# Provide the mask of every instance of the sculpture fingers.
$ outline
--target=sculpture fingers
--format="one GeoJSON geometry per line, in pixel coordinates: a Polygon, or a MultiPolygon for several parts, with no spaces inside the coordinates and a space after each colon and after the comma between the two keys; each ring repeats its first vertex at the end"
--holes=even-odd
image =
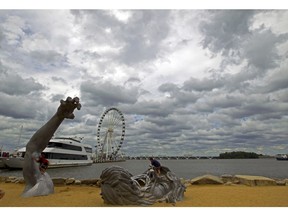
{"type": "Polygon", "coordinates": [[[76,110],[80,110],[82,105],[79,103],[78,103],[76,108],[78,109],[76,110]]]}
{"type": "Polygon", "coordinates": [[[72,100],[72,98],[68,96],[66,100],[67,102],[71,102],[72,100]]]}
{"type": "Polygon", "coordinates": [[[81,109],[80,99],[78,97],[74,97],[73,100],[71,97],[67,97],[65,101],[62,98],[60,101],[60,105],[57,111],[57,113],[60,117],[64,118],[73,119],[75,118],[75,114],[74,116],[73,111],[74,111],[76,107],[78,111],[79,110],[81,109]]]}
{"type": "Polygon", "coordinates": [[[80,99],[78,97],[74,97],[73,99],[74,103],[79,103],[80,99]]]}

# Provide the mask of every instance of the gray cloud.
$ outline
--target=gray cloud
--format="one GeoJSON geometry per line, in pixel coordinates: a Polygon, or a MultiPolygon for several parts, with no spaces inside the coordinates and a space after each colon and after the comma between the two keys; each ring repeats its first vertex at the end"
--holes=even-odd
{"type": "Polygon", "coordinates": [[[169,31],[169,10],[156,10],[158,11],[150,10],[132,10],[130,19],[125,23],[120,21],[108,11],[96,10],[72,10],[71,12],[75,17],[75,21],[77,24],[82,26],[81,30],[86,35],[85,39],[94,43],[103,43],[113,47],[121,47],[119,54],[115,59],[129,65],[130,64],[136,64],[140,62],[145,62],[156,58],[161,48],[161,43],[166,37],[169,31]],[[106,30],[110,28],[111,34],[107,34],[106,30]]]}
{"type": "Polygon", "coordinates": [[[90,106],[91,104],[96,105],[96,106],[100,104],[104,106],[115,106],[119,104],[120,103],[128,104],[132,104],[136,103],[138,94],[138,90],[136,89],[126,89],[122,86],[113,84],[108,82],[102,82],[104,83],[98,82],[86,81],[81,84],[81,93],[83,100],[90,101],[90,106]]]}
{"type": "Polygon", "coordinates": [[[54,102],[58,102],[62,99],[66,99],[67,96],[66,96],[62,94],[55,94],[54,96],[53,94],[51,100],[54,102]]]}
{"type": "Polygon", "coordinates": [[[140,11],[135,11],[131,20],[133,20],[129,25],[125,26],[128,34],[125,37],[126,44],[123,50],[123,61],[127,63],[127,64],[150,60],[156,58],[160,50],[162,40],[166,38],[169,31],[169,11],[164,10],[150,11],[146,11],[138,10],[140,11]]]}
{"type": "Polygon", "coordinates": [[[281,90],[286,90],[288,87],[288,77],[286,68],[282,68],[278,70],[277,70],[272,74],[269,76],[265,77],[265,79],[258,88],[255,89],[255,92],[260,93],[269,93],[281,90]]]}
{"type": "Polygon", "coordinates": [[[44,71],[50,70],[56,68],[66,67],[67,65],[67,58],[59,53],[58,53],[54,51],[48,51],[32,51],[27,55],[31,55],[27,58],[31,59],[27,62],[25,63],[29,64],[33,64],[36,70],[37,68],[39,72],[44,71]]]}
{"type": "Polygon", "coordinates": [[[174,106],[179,107],[184,107],[188,104],[194,103],[200,96],[191,92],[181,90],[186,88],[180,88],[174,84],[172,83],[165,83],[160,86],[159,87],[158,89],[160,92],[169,93],[169,98],[173,99],[174,101],[174,106]]]}
{"type": "Polygon", "coordinates": [[[52,76],[51,79],[55,82],[60,82],[66,84],[67,84],[67,83],[64,78],[56,76],[52,76]]]}
{"type": "Polygon", "coordinates": [[[210,17],[201,23],[200,22],[199,28],[205,37],[202,42],[203,48],[208,48],[217,53],[220,52],[224,55],[231,54],[233,57],[234,53],[230,53],[230,50],[234,50],[238,49],[241,45],[243,40],[250,35],[249,27],[255,11],[251,10],[218,10],[216,11],[211,11],[206,15],[210,17]]]}
{"type": "Polygon", "coordinates": [[[191,90],[198,91],[211,91],[214,89],[223,87],[224,83],[224,80],[222,79],[210,79],[206,78],[202,80],[196,79],[192,77],[188,80],[184,82],[183,87],[184,90],[189,91],[193,91],[191,90]]]}
{"type": "Polygon", "coordinates": [[[202,42],[203,47],[209,49],[215,53],[220,53],[227,57],[222,63],[224,67],[230,64],[240,64],[243,60],[247,59],[248,63],[263,71],[278,66],[277,61],[279,61],[280,57],[277,51],[277,45],[282,43],[287,40],[287,33],[278,35],[272,31],[263,24],[257,29],[252,29],[251,26],[254,20],[254,15],[264,11],[244,10],[221,10],[217,11],[213,11],[210,15],[211,19],[202,22],[199,26],[200,31],[204,34],[204,38],[202,42]]]}
{"type": "Polygon", "coordinates": [[[120,107],[125,113],[130,114],[146,115],[151,116],[159,116],[163,117],[168,115],[173,112],[174,109],[173,102],[167,101],[168,100],[162,101],[156,101],[152,100],[150,101],[144,101],[138,102],[134,104],[130,105],[121,105],[120,107]]]}
{"type": "Polygon", "coordinates": [[[40,100],[39,99],[38,103],[35,103],[35,98],[30,98],[23,95],[18,96],[14,96],[1,93],[0,94],[0,100],[2,101],[0,109],[0,115],[7,116],[15,118],[22,118],[27,119],[31,118],[33,119],[37,117],[38,116],[43,119],[43,113],[45,117],[46,115],[46,109],[43,110],[42,107],[41,102],[44,102],[40,100]]]}
{"type": "Polygon", "coordinates": [[[131,84],[136,83],[136,84],[141,82],[141,80],[139,78],[135,77],[130,77],[124,84],[124,85],[128,85],[131,84]]]}
{"type": "Polygon", "coordinates": [[[129,10],[114,11],[110,10],[49,10],[45,11],[35,10],[0,10],[0,59],[0,98],[2,102],[0,109],[1,141],[15,146],[20,125],[24,125],[23,139],[27,140],[55,111],[60,101],[68,96],[79,96],[82,106],[81,110],[75,113],[76,117],[73,121],[65,121],[58,130],[58,134],[85,136],[85,141],[94,146],[96,141],[96,129],[98,121],[105,109],[115,106],[123,112],[126,122],[126,134],[122,152],[128,155],[146,154],[151,155],[181,155],[185,154],[204,155],[216,155],[224,151],[243,150],[274,154],[281,152],[287,153],[287,113],[288,109],[287,76],[287,31],[284,27],[288,19],[287,12],[274,10],[266,17],[266,11],[256,10],[129,10]]]}
{"type": "MultiPolygon", "coordinates": [[[[3,71],[1,72],[0,70],[0,91],[9,95],[25,95],[29,94],[34,91],[38,91],[46,89],[39,83],[36,80],[32,78],[27,78],[25,79],[20,76],[17,74],[12,73],[11,71],[7,72],[3,71]]],[[[1,68],[1,63],[0,66],[1,68]]]]}
{"type": "Polygon", "coordinates": [[[252,32],[252,34],[247,41],[247,42],[242,43],[244,44],[244,56],[248,59],[249,63],[262,70],[264,70],[272,68],[279,66],[278,65],[277,61],[281,60],[281,58],[277,51],[277,45],[281,43],[282,43],[288,39],[288,34],[284,34],[278,35],[274,34],[270,29],[261,28],[263,29],[258,29],[252,32]]]}
{"type": "Polygon", "coordinates": [[[165,83],[163,84],[158,87],[158,90],[161,92],[166,92],[173,93],[179,91],[179,88],[176,84],[172,83],[165,83]]]}

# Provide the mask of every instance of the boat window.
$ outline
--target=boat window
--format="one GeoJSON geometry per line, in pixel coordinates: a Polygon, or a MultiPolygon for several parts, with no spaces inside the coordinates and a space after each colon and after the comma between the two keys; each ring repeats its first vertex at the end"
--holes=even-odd
{"type": "Polygon", "coordinates": [[[84,147],[86,152],[88,153],[92,153],[92,148],[86,147],[84,147]]]}
{"type": "Polygon", "coordinates": [[[88,160],[87,155],[82,155],[68,154],[58,153],[54,153],[46,152],[45,154],[47,159],[55,159],[70,160],[88,160]]]}
{"type": "Polygon", "coordinates": [[[82,148],[80,146],[76,146],[62,143],[54,142],[49,142],[47,147],[50,148],[48,147],[53,148],[59,148],[71,150],[78,151],[82,151],[82,148]]]}

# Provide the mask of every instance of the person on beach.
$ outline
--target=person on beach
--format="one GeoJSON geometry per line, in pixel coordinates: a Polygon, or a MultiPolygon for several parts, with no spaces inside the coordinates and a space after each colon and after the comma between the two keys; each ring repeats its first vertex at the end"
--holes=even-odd
{"type": "Polygon", "coordinates": [[[155,159],[154,160],[151,156],[149,159],[153,168],[156,173],[156,175],[160,175],[160,172],[161,166],[160,162],[155,159]]]}
{"type": "Polygon", "coordinates": [[[47,168],[48,168],[49,162],[45,157],[44,153],[40,153],[42,154],[39,156],[35,153],[33,156],[33,158],[38,164],[39,162],[39,169],[42,175],[43,174],[44,174],[47,168]]]}
{"type": "Polygon", "coordinates": [[[39,168],[41,173],[43,174],[46,170],[48,168],[49,162],[45,157],[44,153],[41,153],[41,154],[37,162],[39,162],[39,168]]]}

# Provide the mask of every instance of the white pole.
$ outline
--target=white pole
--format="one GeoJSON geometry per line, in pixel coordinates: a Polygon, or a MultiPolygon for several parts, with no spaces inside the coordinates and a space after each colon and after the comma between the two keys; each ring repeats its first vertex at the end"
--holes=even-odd
{"type": "Polygon", "coordinates": [[[18,140],[18,148],[20,145],[20,141],[22,133],[23,125],[21,125],[20,132],[18,140]]]}

